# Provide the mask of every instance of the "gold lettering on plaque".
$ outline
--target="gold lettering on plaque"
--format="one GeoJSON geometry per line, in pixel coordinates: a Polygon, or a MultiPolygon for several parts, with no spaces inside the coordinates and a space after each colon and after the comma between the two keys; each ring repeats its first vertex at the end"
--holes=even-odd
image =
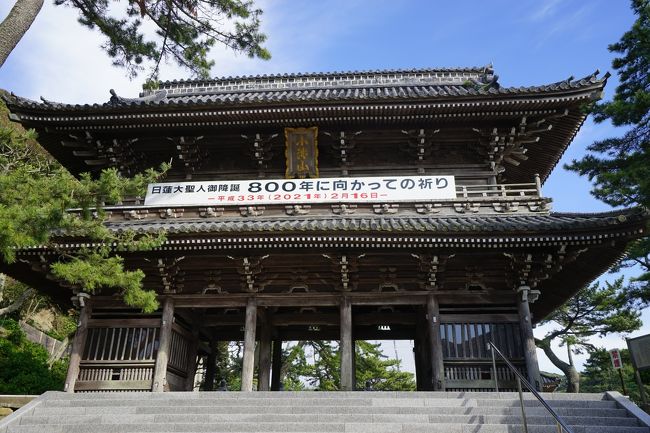
{"type": "Polygon", "coordinates": [[[285,178],[313,178],[318,177],[318,154],[317,143],[318,127],[310,127],[308,128],[285,128],[285,135],[286,147],[285,152],[287,168],[285,178]]]}

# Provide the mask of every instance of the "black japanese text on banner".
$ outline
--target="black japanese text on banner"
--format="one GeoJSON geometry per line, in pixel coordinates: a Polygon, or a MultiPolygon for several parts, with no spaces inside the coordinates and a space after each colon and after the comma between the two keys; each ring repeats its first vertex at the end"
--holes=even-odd
{"type": "Polygon", "coordinates": [[[454,176],[409,176],[407,177],[366,177],[342,178],[251,180],[178,182],[172,183],[155,183],[148,186],[145,205],[152,206],[194,206],[234,205],[289,204],[395,202],[424,202],[457,198],[454,176]]]}

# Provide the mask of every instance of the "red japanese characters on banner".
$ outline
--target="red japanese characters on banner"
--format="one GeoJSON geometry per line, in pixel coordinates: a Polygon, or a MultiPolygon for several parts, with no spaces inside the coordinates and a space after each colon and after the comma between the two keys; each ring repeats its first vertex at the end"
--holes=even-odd
{"type": "Polygon", "coordinates": [[[622,367],[622,362],[621,355],[619,349],[613,349],[609,351],[609,352],[612,364],[614,369],[621,369],[622,367]]]}
{"type": "Polygon", "coordinates": [[[372,177],[297,179],[210,181],[163,183],[149,184],[144,205],[154,206],[231,205],[284,204],[337,203],[417,202],[430,202],[434,200],[456,199],[455,180],[453,176],[388,176],[386,177],[372,177]]]}

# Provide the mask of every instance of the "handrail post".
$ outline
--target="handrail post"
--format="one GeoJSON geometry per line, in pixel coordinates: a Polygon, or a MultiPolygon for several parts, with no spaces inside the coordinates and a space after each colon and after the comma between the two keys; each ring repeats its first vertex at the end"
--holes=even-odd
{"type": "MultiPolygon", "coordinates": [[[[573,430],[569,427],[567,425],[555,411],[544,399],[535,388],[502,353],[494,344],[491,340],[488,345],[492,352],[493,368],[496,369],[495,364],[495,354],[498,355],[505,365],[514,375],[517,379],[517,383],[520,396],[520,403],[522,406],[522,414],[524,423],[527,423],[524,410],[523,397],[521,390],[522,382],[530,392],[542,405],[551,416],[556,420],[558,427],[558,433],[573,433],[573,430]]],[[[523,427],[527,433],[527,424],[523,427]]]]}
{"type": "Polygon", "coordinates": [[[497,372],[496,367],[496,363],[494,349],[493,345],[489,343],[488,346],[490,348],[492,360],[493,376],[494,382],[495,392],[499,392],[498,383],[497,372]]]}
{"type": "Polygon", "coordinates": [[[538,197],[542,197],[541,186],[541,182],[539,174],[536,174],[534,175],[535,185],[537,192],[538,197]]]}
{"type": "Polygon", "coordinates": [[[522,415],[522,421],[524,432],[524,433],[528,433],[527,420],[526,416],[525,409],[521,384],[521,380],[518,376],[517,379],[517,387],[519,396],[522,415]]]}

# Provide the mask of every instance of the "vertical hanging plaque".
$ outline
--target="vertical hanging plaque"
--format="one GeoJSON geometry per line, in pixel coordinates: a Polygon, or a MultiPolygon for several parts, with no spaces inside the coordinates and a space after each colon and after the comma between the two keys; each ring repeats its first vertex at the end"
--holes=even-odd
{"type": "Polygon", "coordinates": [[[289,179],[294,178],[318,178],[318,154],[317,143],[318,127],[310,127],[308,128],[285,128],[285,135],[286,147],[285,151],[286,159],[286,173],[285,177],[289,179]]]}

